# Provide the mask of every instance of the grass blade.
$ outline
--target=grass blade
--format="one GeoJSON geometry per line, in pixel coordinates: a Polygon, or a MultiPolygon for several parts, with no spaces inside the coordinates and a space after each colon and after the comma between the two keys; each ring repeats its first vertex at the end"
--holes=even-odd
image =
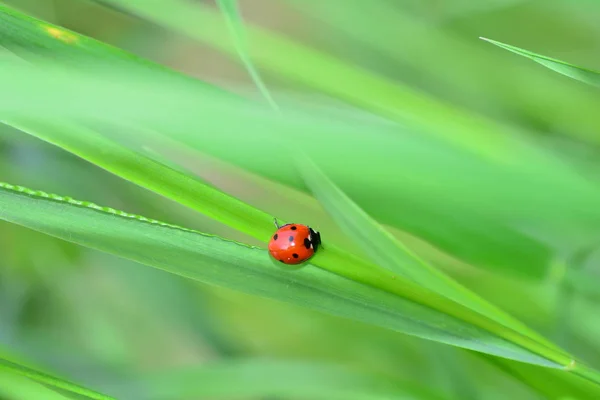
{"type": "Polygon", "coordinates": [[[529,336],[549,347],[557,349],[553,344],[521,323],[456,282],[442,272],[421,259],[374,220],[357,205],[319,170],[317,166],[309,159],[305,157],[299,161],[299,168],[308,186],[323,206],[333,217],[350,238],[368,254],[375,263],[407,278],[428,289],[445,296],[484,315],[492,316],[497,321],[529,336]]]}
{"type": "Polygon", "coordinates": [[[94,130],[83,125],[64,121],[42,122],[26,119],[12,118],[3,122],[66,150],[118,176],[205,214],[260,240],[266,241],[273,231],[272,216],[219,191],[191,176],[155,161],[108,139],[94,130]]]}
{"type": "Polygon", "coordinates": [[[30,379],[5,371],[0,371],[0,396],[14,400],[27,400],[43,398],[49,400],[67,400],[71,399],[67,395],[63,395],[58,392],[30,379]]]}
{"type": "Polygon", "coordinates": [[[563,61],[545,56],[526,50],[487,38],[481,37],[480,39],[486,41],[506,50],[530,59],[554,71],[571,78],[600,88],[600,71],[596,71],[576,66],[563,61]]]}
{"type": "Polygon", "coordinates": [[[254,83],[270,106],[278,112],[279,107],[273,98],[271,94],[253,63],[249,54],[247,46],[247,39],[244,33],[243,21],[240,13],[238,0],[216,0],[225,18],[235,45],[235,48],[243,64],[254,83]]]}
{"type": "MultiPolygon", "coordinates": [[[[428,339],[548,367],[562,368],[570,358],[536,345],[488,322],[484,324],[491,332],[473,325],[484,321],[433,293],[402,282],[399,278],[391,285],[383,280],[378,281],[384,290],[348,279],[327,271],[308,266],[292,274],[270,259],[266,251],[137,216],[87,203],[7,184],[0,186],[0,218],[57,237],[132,260],[192,279],[290,303],[349,318],[428,339]],[[407,288],[403,297],[386,292],[400,285],[407,288]],[[531,347],[532,351],[501,337],[514,338],[523,345],[531,347]],[[499,329],[500,336],[492,332],[499,329]]],[[[335,254],[330,253],[325,259],[335,259],[335,254]]]]}
{"type": "Polygon", "coordinates": [[[114,398],[99,393],[75,384],[32,369],[28,367],[17,364],[0,358],[0,369],[6,370],[16,374],[21,375],[52,388],[69,393],[82,396],[84,398],[98,400],[115,400],[114,398]]]}

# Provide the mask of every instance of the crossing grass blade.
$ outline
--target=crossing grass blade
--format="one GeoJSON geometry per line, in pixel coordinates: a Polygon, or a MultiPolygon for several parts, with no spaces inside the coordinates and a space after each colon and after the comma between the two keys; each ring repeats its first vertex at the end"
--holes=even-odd
{"type": "Polygon", "coordinates": [[[524,49],[487,38],[481,37],[481,39],[504,49],[532,60],[554,71],[571,78],[600,88],[600,71],[596,71],[576,66],[563,61],[532,52],[524,49]]]}
{"type": "Polygon", "coordinates": [[[351,276],[346,277],[309,265],[297,272],[290,272],[271,259],[264,250],[232,242],[186,229],[64,197],[4,184],[0,190],[0,218],[66,240],[123,257],[196,280],[307,307],[428,339],[548,367],[561,368],[570,362],[570,358],[536,343],[423,289],[404,281],[399,277],[388,282],[366,269],[357,270],[351,259],[340,258],[334,250],[323,254],[323,265],[333,264],[348,268],[351,276]]]}
{"type": "Polygon", "coordinates": [[[24,377],[4,371],[0,371],[0,393],[3,397],[18,400],[29,400],[39,398],[50,400],[70,400],[68,396],[60,394],[53,390],[39,383],[24,377]]]}
{"type": "Polygon", "coordinates": [[[57,391],[64,392],[70,397],[74,395],[81,399],[108,400],[115,400],[113,397],[107,396],[86,388],[82,387],[78,385],[49,375],[4,359],[0,359],[0,370],[4,370],[19,375],[23,376],[40,383],[57,391]]]}
{"type": "Polygon", "coordinates": [[[255,85],[272,109],[277,111],[280,109],[265,84],[259,72],[254,65],[248,51],[248,44],[244,32],[242,17],[240,13],[238,0],[216,0],[226,20],[227,24],[229,30],[237,52],[244,66],[255,85]]]}
{"type": "Polygon", "coordinates": [[[357,205],[344,193],[307,157],[298,158],[298,166],[308,186],[323,206],[338,223],[342,229],[376,264],[386,268],[426,288],[451,299],[484,315],[491,316],[497,321],[525,334],[550,347],[557,349],[553,344],[518,321],[459,284],[441,271],[430,265],[420,258],[374,220],[357,205]]]}

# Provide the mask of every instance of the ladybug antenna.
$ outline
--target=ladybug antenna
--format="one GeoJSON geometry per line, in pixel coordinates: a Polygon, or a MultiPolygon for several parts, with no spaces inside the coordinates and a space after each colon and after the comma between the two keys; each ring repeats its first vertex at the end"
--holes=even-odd
{"type": "Polygon", "coordinates": [[[281,228],[280,227],[280,226],[277,221],[277,219],[278,218],[274,217],[274,223],[277,229],[281,228]]]}

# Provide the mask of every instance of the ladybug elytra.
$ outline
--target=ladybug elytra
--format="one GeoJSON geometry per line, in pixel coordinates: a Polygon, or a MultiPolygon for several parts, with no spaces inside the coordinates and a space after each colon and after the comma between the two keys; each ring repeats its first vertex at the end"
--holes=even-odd
{"type": "Polygon", "coordinates": [[[306,261],[315,254],[321,242],[320,234],[308,226],[300,224],[296,224],[292,223],[279,226],[275,220],[277,230],[269,242],[268,247],[270,254],[277,260],[286,264],[299,264],[306,261]]]}

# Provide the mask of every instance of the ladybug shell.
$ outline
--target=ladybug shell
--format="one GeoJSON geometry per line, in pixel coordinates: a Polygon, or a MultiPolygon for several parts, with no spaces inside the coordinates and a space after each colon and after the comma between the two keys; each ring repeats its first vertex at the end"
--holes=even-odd
{"type": "Polygon", "coordinates": [[[268,245],[269,253],[277,260],[286,264],[299,264],[307,260],[314,255],[320,243],[320,235],[309,227],[305,225],[297,224],[287,224],[280,227],[272,237],[268,245]]]}

